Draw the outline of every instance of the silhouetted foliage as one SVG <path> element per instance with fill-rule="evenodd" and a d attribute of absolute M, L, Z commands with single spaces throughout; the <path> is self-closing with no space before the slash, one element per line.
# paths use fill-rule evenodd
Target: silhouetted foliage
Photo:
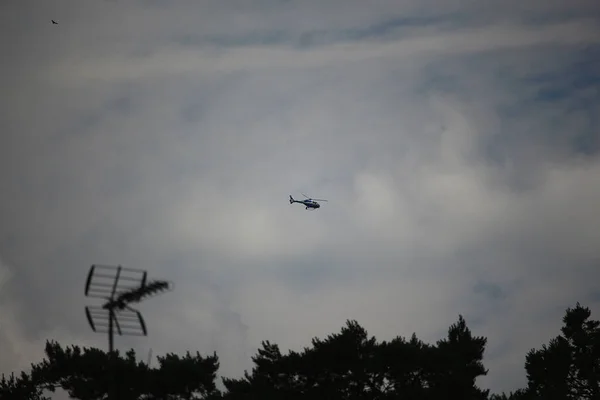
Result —
<path fill-rule="evenodd" d="M 285 355 L 281 354 L 277 345 L 265 341 L 254 360 L 255 368 L 241 379 L 224 379 L 226 390 L 225 399 L 307 399 L 311 398 L 336 399 L 394 399 L 401 395 L 403 399 L 439 399 L 450 398 L 487 399 L 488 393 L 476 387 L 475 379 L 487 373 L 481 362 L 487 339 L 472 336 L 462 316 L 458 323 L 450 327 L 447 338 L 438 342 L 436 346 L 425 345 L 414 334 L 409 341 L 399 337 L 389 342 L 378 343 L 374 337 L 369 337 L 366 331 L 355 321 L 348 321 L 340 333 L 327 336 L 325 340 L 313 339 L 311 348 L 306 348 L 300 353 L 292 351 Z"/>
<path fill-rule="evenodd" d="M 51 398 L 43 395 L 43 387 L 35 383 L 27 373 L 21 372 L 20 376 L 15 376 L 13 372 L 7 379 L 3 373 L 0 382 L 0 400 L 16 399 L 31 400 L 51 400 Z"/>
<path fill-rule="evenodd" d="M 478 377 L 487 375 L 487 371 L 484 367 L 482 362 L 487 338 L 481 337 L 473 337 L 463 317 L 459 316 L 458 322 L 450 327 L 447 339 L 438 341 L 434 365 L 435 373 L 430 386 L 435 398 L 439 399 L 449 395 L 453 398 L 472 399 L 487 399 L 489 391 L 480 389 L 475 385 L 475 381 Z"/>
<path fill-rule="evenodd" d="M 527 354 L 525 365 L 528 380 L 527 395 L 532 399 L 574 399 L 583 400 L 600 399 L 600 321 L 590 320 L 591 311 L 577 303 L 576 308 L 568 308 L 563 320 L 562 334 L 551 340 L 548 345 L 544 345 L 538 350 L 533 349 Z"/>
<path fill-rule="evenodd" d="M 500 394 L 492 394 L 489 398 L 489 400 L 525 400 L 533 398 L 531 396 L 526 390 L 522 389 L 518 389 L 518 390 L 509 393 L 508 395 L 504 393 Z"/>
<path fill-rule="evenodd" d="M 158 358 L 158 368 L 150 368 L 147 364 L 136 361 L 135 353 L 132 349 L 122 356 L 116 351 L 111 354 L 95 348 L 82 348 L 74 346 L 63 349 L 58 343 L 48 341 L 45 348 L 46 358 L 38 364 L 33 364 L 30 375 L 24 374 L 20 380 L 14 380 L 0 383 L 0 399 L 46 400 L 39 395 L 43 389 L 54 391 L 56 387 L 62 387 L 73 399 L 88 400 L 101 400 L 112 394 L 118 395 L 119 400 L 159 399 L 166 400 L 210 399 L 219 395 L 215 382 L 219 364 L 217 355 L 203 357 L 197 353 L 194 357 L 188 353 L 183 357 L 171 354 Z"/>
<path fill-rule="evenodd" d="M 222 393 L 215 387 L 219 363 L 216 355 L 205 357 L 188 353 L 182 357 L 172 354 L 159 358 L 156 369 L 137 361 L 133 349 L 122 356 L 117 352 L 109 354 L 98 349 L 71 346 L 63 349 L 57 342 L 46 342 L 46 359 L 32 366 L 31 372 L 2 378 L 0 382 L 0 399 L 49 400 L 43 391 L 61 387 L 75 399 L 86 400 L 106 399 L 112 389 L 118 392 L 120 400 L 182 400 L 192 399 L 223 400 L 272 399 L 389 400 L 393 399 L 414 400 L 466 399 L 483 400 L 600 399 L 600 322 L 590 319 L 590 310 L 577 303 L 577 307 L 567 309 L 560 334 L 538 350 L 533 349 L 524 357 L 528 383 L 526 387 L 507 394 L 491 394 L 475 385 L 476 379 L 487 374 L 483 359 L 487 338 L 473 336 L 462 316 L 448 330 L 447 337 L 432 344 L 423 343 L 414 333 L 409 339 L 399 337 L 380 343 L 355 321 L 347 321 L 342 330 L 323 339 L 313 338 L 310 346 L 298 351 L 281 352 L 277 344 L 264 340 L 253 359 L 254 367 L 239 378 L 222 378 L 226 391 Z"/>

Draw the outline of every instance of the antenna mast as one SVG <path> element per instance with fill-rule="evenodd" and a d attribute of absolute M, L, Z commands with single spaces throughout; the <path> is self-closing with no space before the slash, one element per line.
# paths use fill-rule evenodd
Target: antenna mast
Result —
<path fill-rule="evenodd" d="M 147 281 L 147 271 L 131 269 L 120 266 L 92 265 L 88 274 L 85 287 L 85 293 L 86 297 L 106 299 L 106 302 L 101 306 L 86 306 L 85 310 L 88 323 L 94 332 L 109 333 L 109 352 L 114 351 L 114 333 L 115 327 L 119 336 L 147 336 L 147 331 L 145 322 L 140 312 L 130 307 L 130 303 L 140 303 L 143 299 L 167 290 L 171 289 L 172 285 L 165 281 Z"/>
<path fill-rule="evenodd" d="M 113 357 L 114 345 L 114 337 L 115 329 L 120 336 L 147 336 L 146 324 L 140 312 L 129 306 L 133 303 L 139 303 L 145 298 L 152 296 L 172 288 L 172 284 L 166 281 L 147 281 L 147 271 L 114 266 L 98 265 L 91 265 L 85 284 L 85 297 L 105 299 L 105 303 L 100 306 L 86 306 L 85 311 L 88 322 L 94 332 L 108 333 L 109 356 Z"/>

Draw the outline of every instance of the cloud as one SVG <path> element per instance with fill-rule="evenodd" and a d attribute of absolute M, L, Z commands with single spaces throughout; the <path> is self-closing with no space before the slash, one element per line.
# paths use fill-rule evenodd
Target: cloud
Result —
<path fill-rule="evenodd" d="M 0 348 L 15 350 L 3 359 L 2 370 L 19 369 L 41 356 L 45 338 L 105 347 L 107 339 L 90 331 L 84 318 L 83 286 L 90 264 L 97 263 L 147 269 L 151 277 L 173 280 L 176 289 L 140 305 L 149 328 L 148 338 L 117 338 L 118 347 L 134 346 L 141 354 L 191 350 L 220 354 L 224 375 L 240 375 L 263 338 L 295 349 L 339 329 L 347 318 L 356 319 L 380 339 L 415 333 L 424 340 L 438 340 L 461 312 L 476 334 L 489 337 L 486 365 L 491 374 L 481 382 L 495 390 L 510 390 L 524 383 L 523 361 L 526 351 L 557 334 L 563 311 L 578 301 L 597 309 L 598 220 L 595 206 L 600 201 L 600 162 L 597 139 L 599 107 L 597 3 L 582 0 L 567 13 L 563 2 L 443 2 L 376 2 L 366 9 L 361 2 L 347 1 L 341 14 L 338 2 L 258 2 L 253 5 L 186 2 L 91 2 L 85 8 L 65 1 L 52 8 L 15 5 L 0 20 L 9 61 L 0 66 L 4 88 L 0 154 L 2 282 Z M 312 213 L 286 200 L 302 193 L 330 200 Z M 22 35 L 20 46 L 6 39 Z"/>
<path fill-rule="evenodd" d="M 58 72 L 53 72 L 59 81 L 78 79 L 85 80 L 102 80 L 150 78 L 167 75 L 214 73 L 229 73 L 246 70 L 287 68 L 294 69 L 328 67 L 374 59 L 396 59 L 400 60 L 435 55 L 470 53 L 520 47 L 539 46 L 550 43 L 554 45 L 582 45 L 598 43 L 594 20 L 580 22 L 566 22 L 545 26 L 525 27 L 521 25 L 507 24 L 492 27 L 470 28 L 449 32 L 441 32 L 399 40 L 374 43 L 370 40 L 337 43 L 323 46 L 311 51 L 290 49 L 286 46 L 258 45 L 217 51 L 212 48 L 191 48 L 166 45 L 147 56 L 133 57 L 126 55 L 104 62 L 78 62 L 71 59 L 57 67 Z"/>

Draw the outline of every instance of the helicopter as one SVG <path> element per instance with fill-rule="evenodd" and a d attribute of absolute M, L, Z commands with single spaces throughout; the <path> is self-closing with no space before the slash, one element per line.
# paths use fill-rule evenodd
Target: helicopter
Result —
<path fill-rule="evenodd" d="M 295 200 L 290 194 L 289 198 L 290 204 L 297 203 L 299 203 L 305 205 L 305 209 L 307 210 L 309 209 L 314 210 L 320 208 L 320 204 L 316 201 L 324 201 L 326 202 L 328 200 L 320 199 L 314 199 L 310 198 L 304 194 L 302 193 L 303 196 L 306 197 L 306 200 Z"/>

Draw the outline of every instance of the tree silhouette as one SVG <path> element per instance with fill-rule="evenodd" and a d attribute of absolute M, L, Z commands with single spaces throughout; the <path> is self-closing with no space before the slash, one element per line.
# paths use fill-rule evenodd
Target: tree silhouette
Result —
<path fill-rule="evenodd" d="M 110 354 L 98 349 L 73 346 L 64 348 L 55 342 L 46 342 L 44 361 L 32 365 L 30 374 L 11 375 L 0 380 L 0 399 L 50 400 L 43 392 L 59 387 L 67 391 L 72 398 L 82 400 L 103 400 L 115 392 L 120 400 L 189 400 L 194 399 L 217 400 L 277 399 L 384 400 L 438 400 L 448 399 L 491 400 L 600 399 L 600 322 L 590 319 L 591 311 L 578 304 L 566 310 L 560 335 L 538 350 L 532 349 L 525 358 L 528 385 L 511 393 L 492 394 L 476 386 L 476 379 L 487 374 L 483 359 L 487 338 L 473 336 L 462 315 L 448 330 L 447 336 L 433 344 L 424 343 L 414 334 L 408 339 L 399 336 L 387 341 L 379 342 L 354 320 L 347 321 L 340 331 L 323 338 L 312 338 L 310 346 L 298 351 L 289 350 L 284 355 L 277 344 L 264 340 L 252 360 L 254 367 L 239 378 L 222 378 L 226 390 L 222 393 L 215 387 L 219 363 L 217 355 L 203 357 L 199 353 L 180 356 L 171 353 L 158 358 L 158 366 L 154 368 L 136 360 L 135 352 L 131 350 L 122 355 L 117 352 Z"/>
<path fill-rule="evenodd" d="M 35 383 L 27 373 L 21 372 L 20 376 L 15 376 L 13 372 L 7 379 L 3 373 L 0 382 L 0 400 L 16 399 L 31 400 L 51 400 L 51 398 L 43 395 L 43 388 Z"/>
<path fill-rule="evenodd" d="M 227 391 L 224 397 L 228 399 L 248 399 L 252 398 L 271 399 L 285 398 L 290 399 L 322 398 L 339 399 L 354 398 L 352 399 L 373 398 L 373 394 L 378 392 L 382 384 L 384 371 L 379 368 L 378 349 L 375 338 L 369 338 L 366 331 L 355 321 L 349 321 L 339 334 L 329 335 L 324 341 L 315 337 L 312 341 L 312 348 L 306 348 L 301 352 L 290 351 L 285 355 L 281 354 L 278 345 L 264 341 L 256 356 L 252 358 L 255 365 L 250 375 L 247 371 L 242 379 L 223 379 Z"/>
<path fill-rule="evenodd" d="M 492 400 L 531 400 L 536 398 L 532 394 L 524 389 L 519 389 L 515 391 L 508 394 L 504 393 L 500 394 L 494 394 L 490 395 L 489 399 Z"/>
<path fill-rule="evenodd" d="M 434 376 L 430 383 L 430 386 L 435 398 L 442 398 L 449 395 L 453 398 L 470 399 L 487 399 L 489 391 L 478 388 L 475 384 L 476 379 L 481 376 L 485 376 L 488 372 L 484 367 L 482 362 L 487 338 L 481 337 L 473 337 L 461 314 L 458 321 L 449 328 L 447 338 L 437 342 L 437 350 L 434 357 L 435 361 L 433 365 L 434 371 Z"/>
<path fill-rule="evenodd" d="M 194 357 L 188 353 L 183 357 L 171 354 L 158 358 L 158 368 L 152 368 L 141 362 L 136 361 L 135 353 L 132 349 L 122 356 L 117 352 L 110 354 L 99 349 L 74 346 L 63 349 L 58 343 L 48 341 L 45 348 L 46 358 L 41 363 L 33 364 L 30 375 L 23 373 L 21 378 L 3 379 L 0 383 L 0 399 L 47 400 L 41 394 L 43 390 L 53 391 L 58 387 L 64 389 L 72 398 L 82 400 L 96 400 L 107 399 L 111 393 L 117 394 L 119 400 L 159 399 L 166 400 L 210 399 L 220 397 L 215 382 L 219 364 L 217 356 L 203 357 L 197 353 Z"/>
<path fill-rule="evenodd" d="M 527 355 L 525 364 L 528 380 L 527 394 L 528 398 L 561 399 L 574 399 L 583 400 L 600 399 L 600 321 L 590 320 L 591 311 L 577 303 L 574 308 L 568 308 L 563 319 L 562 334 L 553 339 L 539 350 L 532 349 Z"/>
<path fill-rule="evenodd" d="M 392 398 L 396 397 L 398 393 L 403 393 L 407 399 L 411 399 L 426 398 L 428 389 L 433 378 L 434 374 L 432 367 L 435 354 L 435 347 L 424 343 L 413 334 L 409 341 L 401 337 L 397 337 L 388 342 L 384 341 L 379 346 L 379 357 L 380 367 L 384 372 L 384 377 L 381 392 L 381 398 Z"/>
<path fill-rule="evenodd" d="M 409 341 L 399 337 L 387 342 L 378 343 L 374 337 L 369 337 L 365 329 L 355 321 L 348 321 L 340 333 L 330 335 L 324 340 L 313 338 L 311 348 L 306 348 L 300 353 L 291 351 L 284 356 L 277 346 L 266 341 L 253 359 L 255 366 L 250 374 L 246 372 L 242 379 L 224 379 L 226 399 L 274 399 L 278 398 L 301 399 L 317 398 L 338 399 L 394 399 L 400 396 L 404 399 L 437 399 L 450 398 L 487 399 L 488 393 L 475 386 L 476 377 L 487 373 L 481 362 L 486 342 L 485 338 L 472 337 L 461 315 L 457 323 L 449 328 L 448 338 L 438 342 L 436 346 L 423 344 L 414 334 Z"/>

